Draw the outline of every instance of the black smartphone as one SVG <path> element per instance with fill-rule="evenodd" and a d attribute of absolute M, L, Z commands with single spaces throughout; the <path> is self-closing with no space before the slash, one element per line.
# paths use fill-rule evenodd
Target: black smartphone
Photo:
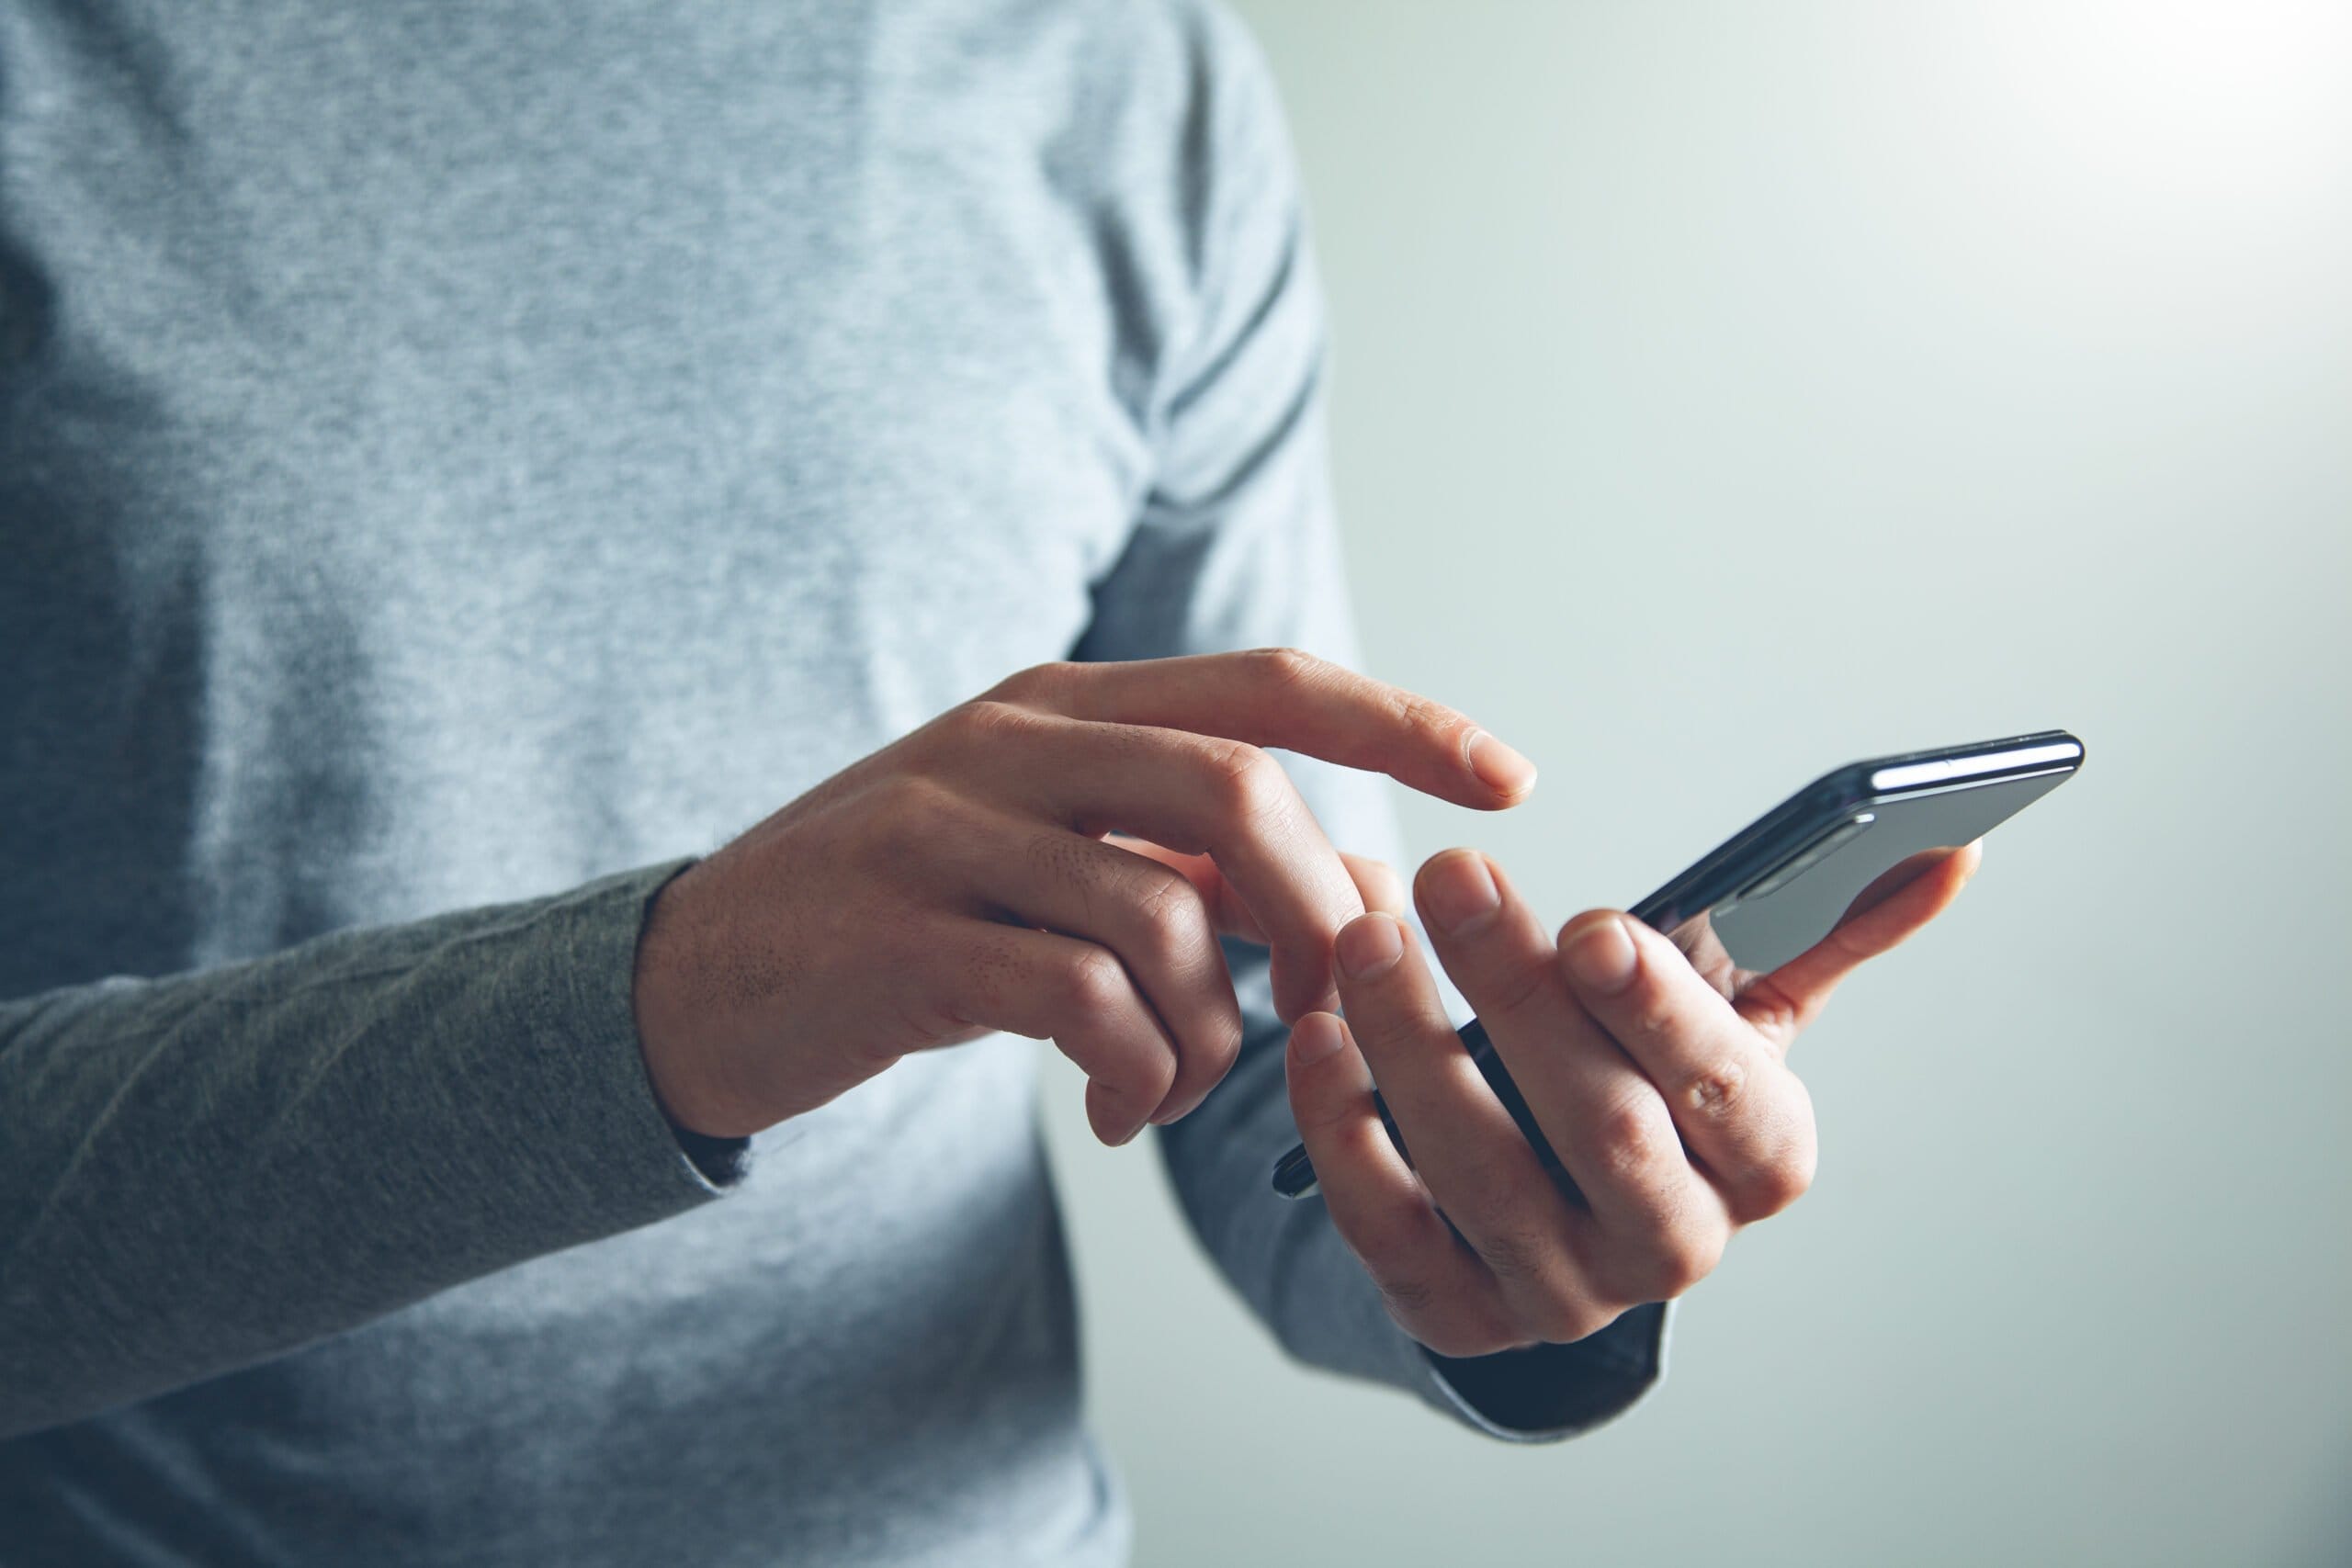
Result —
<path fill-rule="evenodd" d="M 1872 759 L 1830 772 L 1767 812 L 1628 911 L 1688 949 L 1707 926 L 1738 967 L 1761 973 L 1793 958 L 1825 937 L 1862 892 L 1917 855 L 1968 844 L 2072 776 L 2084 761 L 2084 744 L 2067 731 L 2052 730 L 1966 745 Z M 1477 1020 L 1459 1031 L 1464 1046 L 1547 1167 L 1559 1173 L 1557 1159 Z M 1275 1163 L 1272 1184 L 1284 1197 L 1304 1198 L 1317 1189 L 1313 1167 L 1303 1146 L 1295 1146 Z M 1405 1145 L 1385 1104 L 1375 1099 L 1391 1138 Z"/>

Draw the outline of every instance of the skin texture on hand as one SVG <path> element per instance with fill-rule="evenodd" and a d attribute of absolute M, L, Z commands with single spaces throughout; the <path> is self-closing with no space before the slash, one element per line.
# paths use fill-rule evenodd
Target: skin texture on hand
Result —
<path fill-rule="evenodd" d="M 1269 944 L 1277 1011 L 1295 1025 L 1287 1058 L 1292 1105 L 1335 1224 L 1406 1331 L 1439 1354 L 1459 1358 L 1589 1337 L 1635 1303 L 1676 1297 L 1714 1269 L 1731 1235 L 1801 1197 L 1817 1158 L 1812 1107 L 1787 1052 L 1845 975 L 1933 919 L 1976 869 L 1978 847 L 1917 857 L 1865 891 L 1825 941 L 1768 975 L 1738 970 L 1702 922 L 1670 940 L 1617 910 L 1589 910 L 1550 935 L 1493 863 L 1470 851 L 1445 852 L 1421 868 L 1414 896 L 1439 960 L 1476 1010 L 1570 1179 L 1555 1180 L 1469 1057 L 1443 1010 L 1393 872 L 1332 847 L 1267 746 L 1381 772 L 1444 800 L 1492 810 L 1525 798 L 1533 768 L 1453 710 L 1287 649 L 1126 663 L 1048 665 L 1021 673 L 819 785 L 672 881 L 656 899 L 639 948 L 635 1001 L 649 1077 L 674 1122 L 710 1136 L 741 1136 L 822 1104 L 909 1055 L 1004 1031 L 1054 1042 L 1088 1074 L 1087 1113 L 1099 1138 L 1116 1145 L 1196 1107 L 1235 1060 L 1242 1024 L 1218 936 Z M 1375 1082 L 1414 1156 L 1409 1164 L 1379 1122 Z"/>
<path fill-rule="evenodd" d="M 1331 1004 L 1334 935 L 1366 908 L 1398 906 L 1394 874 L 1334 850 L 1268 746 L 1374 771 L 1455 804 L 1493 810 L 1523 799 L 1534 781 L 1528 762 L 1450 708 L 1289 649 L 1138 661 L 1056 664 L 1025 671 L 821 784 L 668 883 L 655 900 L 638 950 L 634 1003 L 649 1077 L 673 1122 L 707 1136 L 741 1136 L 823 1104 L 913 1052 L 955 1044 L 997 1030 L 1053 1041 L 1088 1074 L 1087 1112 L 1098 1137 L 1115 1145 L 1195 1107 L 1235 1060 L 1242 1021 L 1217 937 L 1229 933 L 1269 944 L 1276 1009 L 1286 1021 Z"/>
<path fill-rule="evenodd" d="M 1461 1045 L 1410 926 L 1375 911 L 1349 923 L 1335 944 L 1336 974 L 1348 1021 L 1320 1011 L 1297 1021 L 1287 1056 L 1293 1108 L 1335 1225 L 1378 1286 L 1396 1322 L 1438 1354 L 1463 1358 L 1589 1337 L 1636 1303 L 1677 1297 L 1712 1271 L 1736 1229 L 1785 1209 L 1810 1185 L 1817 1155 L 1811 1100 L 1786 1063 L 1790 1046 L 1847 973 L 1908 937 L 1948 906 L 1978 865 L 1975 845 L 1918 857 L 1867 889 L 1827 938 L 1769 975 L 1739 971 L 1702 925 L 1685 949 L 1619 910 L 1588 910 L 1551 937 L 1492 862 L 1470 851 L 1447 851 L 1424 864 L 1414 891 L 1439 959 L 1476 1012 L 1574 1186 L 1555 1180 Z M 1409 1165 L 1383 1129 L 1373 1100 L 1375 1080 L 1414 1158 Z"/>

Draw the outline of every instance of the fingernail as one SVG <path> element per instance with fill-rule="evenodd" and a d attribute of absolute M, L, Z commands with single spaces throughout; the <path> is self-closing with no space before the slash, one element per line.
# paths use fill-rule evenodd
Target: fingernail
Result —
<path fill-rule="evenodd" d="M 1462 852 L 1446 856 L 1433 866 L 1425 886 L 1425 901 L 1430 917 L 1449 934 L 1465 934 L 1499 908 L 1499 892 L 1484 856 L 1474 852 Z"/>
<path fill-rule="evenodd" d="M 1473 729 L 1464 740 L 1464 761 L 1475 775 L 1491 789 L 1507 796 L 1516 796 L 1533 787 L 1537 770 L 1528 759 L 1484 730 Z"/>
<path fill-rule="evenodd" d="M 1339 1021 L 1328 1012 L 1315 1012 L 1302 1018 L 1293 1031 L 1291 1048 L 1294 1062 L 1300 1066 L 1311 1066 L 1330 1056 L 1340 1049 L 1344 1039 Z"/>
<path fill-rule="evenodd" d="M 1385 914 L 1372 913 L 1358 918 L 1341 929 L 1335 944 L 1335 958 L 1344 977 L 1358 981 L 1369 980 L 1385 972 L 1401 957 L 1403 950 L 1401 930 L 1396 919 Z"/>
<path fill-rule="evenodd" d="M 1573 977 L 1582 986 L 1604 996 L 1623 990 L 1632 981 L 1637 963 L 1637 951 L 1622 919 L 1613 917 L 1593 920 L 1573 935 L 1563 954 Z"/>

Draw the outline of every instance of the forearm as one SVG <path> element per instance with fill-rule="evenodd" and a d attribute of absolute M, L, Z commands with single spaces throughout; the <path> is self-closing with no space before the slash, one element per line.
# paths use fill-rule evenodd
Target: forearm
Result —
<path fill-rule="evenodd" d="M 646 900 L 684 862 L 605 877 L 552 897 L 458 912 L 399 927 L 334 933 L 254 962 L 153 980 L 115 978 L 0 1005 L 0 1437 L 42 1427 L 263 1359 L 503 1266 L 681 1212 L 721 1190 L 683 1156 L 645 1081 L 631 1010 L 632 958 Z"/>

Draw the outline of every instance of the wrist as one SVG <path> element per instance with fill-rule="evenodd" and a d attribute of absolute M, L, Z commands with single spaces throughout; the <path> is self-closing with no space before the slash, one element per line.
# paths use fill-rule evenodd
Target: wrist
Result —
<path fill-rule="evenodd" d="M 707 1083 L 708 1073 L 695 1044 L 704 1035 L 695 1018 L 685 962 L 693 947 L 685 936 L 690 894 L 681 894 L 699 860 L 665 883 L 649 901 L 636 948 L 632 981 L 632 1006 L 642 1062 L 657 1104 L 675 1129 L 696 1137 L 721 1139 L 743 1135 L 752 1129 L 735 1127 Z"/>

